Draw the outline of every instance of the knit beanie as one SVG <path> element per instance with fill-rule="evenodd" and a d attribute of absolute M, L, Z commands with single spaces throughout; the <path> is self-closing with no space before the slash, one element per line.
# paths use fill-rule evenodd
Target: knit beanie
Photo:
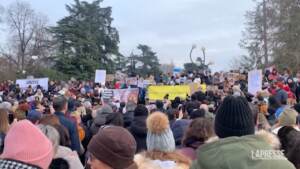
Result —
<path fill-rule="evenodd" d="M 93 137 L 88 146 L 88 151 L 96 157 L 97 159 L 106 164 L 114 169 L 138 169 L 134 162 L 134 157 L 136 150 L 136 142 L 133 136 L 125 129 L 121 127 L 113 126 L 106 126 L 108 127 L 101 128 L 97 134 Z"/>
<path fill-rule="evenodd" d="M 33 165 L 41 167 L 43 169 L 48 169 L 54 155 L 53 153 L 53 149 L 51 141 L 35 126 L 31 122 L 27 120 L 23 120 L 14 124 L 13 124 L 5 138 L 3 154 L 0 157 L 0 158 L 5 159 L 10 159 L 19 161 Z"/>
<path fill-rule="evenodd" d="M 280 115 L 278 120 L 279 120 L 280 127 L 281 126 L 291 126 L 296 125 L 298 113 L 293 109 L 287 108 L 285 109 L 284 109 L 283 113 Z"/>
<path fill-rule="evenodd" d="M 249 105 L 247 101 L 244 97 L 228 96 L 223 100 L 223 102 L 217 111 L 215 119 L 215 131 L 218 137 L 223 138 L 234 136 L 241 136 L 254 134 L 255 130 L 255 127 L 253 115 Z"/>
<path fill-rule="evenodd" d="M 171 152 L 175 150 L 175 142 L 173 134 L 170 128 L 168 117 L 164 114 L 160 112 L 155 112 L 148 116 L 148 117 L 146 121 L 147 129 L 148 129 L 146 142 L 148 151 L 156 151 L 167 152 Z"/>
<path fill-rule="evenodd" d="M 113 113 L 112 107 L 108 105 L 103 105 L 98 111 L 97 109 L 97 114 L 109 113 Z"/>
<path fill-rule="evenodd" d="M 31 110 L 28 114 L 26 118 L 28 118 L 26 119 L 34 123 L 41 119 L 42 115 L 41 113 L 36 110 Z"/>

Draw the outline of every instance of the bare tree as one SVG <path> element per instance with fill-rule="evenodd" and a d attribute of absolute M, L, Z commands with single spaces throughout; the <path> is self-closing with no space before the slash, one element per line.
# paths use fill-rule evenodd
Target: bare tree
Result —
<path fill-rule="evenodd" d="M 50 42 L 51 37 L 47 30 L 48 19 L 45 15 L 35 12 L 31 7 L 29 3 L 20 1 L 16 1 L 9 6 L 6 13 L 7 17 L 6 20 L 10 31 L 7 43 L 6 48 L 2 48 L 0 51 L 9 61 L 11 63 L 15 66 L 18 71 L 22 71 L 37 64 L 33 62 L 39 62 L 43 60 L 49 56 Z"/>

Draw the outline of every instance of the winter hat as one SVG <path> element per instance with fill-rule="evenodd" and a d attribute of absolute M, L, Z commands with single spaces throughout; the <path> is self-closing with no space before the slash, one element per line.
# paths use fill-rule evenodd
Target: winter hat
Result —
<path fill-rule="evenodd" d="M 195 109 L 190 115 L 190 119 L 203 118 L 205 118 L 206 110 L 202 109 Z"/>
<path fill-rule="evenodd" d="M 135 108 L 134 112 L 134 116 L 148 116 L 148 109 L 143 105 L 139 105 Z"/>
<path fill-rule="evenodd" d="M 136 150 L 136 142 L 133 136 L 125 129 L 121 127 L 113 126 L 106 126 L 108 127 L 101 128 L 97 134 L 93 137 L 88 146 L 88 151 L 98 159 L 102 162 L 106 164 L 114 169 L 138 169 L 134 162 L 134 157 Z"/>
<path fill-rule="evenodd" d="M 1 110 L 2 109 L 11 110 L 12 108 L 12 104 L 9 102 L 2 102 L 0 105 Z"/>
<path fill-rule="evenodd" d="M 254 120 L 252 112 L 249 105 L 247 101 L 244 97 L 228 96 L 227 96 L 219 108 L 216 114 L 215 121 L 215 131 L 218 137 L 223 138 L 234 136 L 241 136 L 254 134 L 255 130 Z"/>
<path fill-rule="evenodd" d="M 28 120 L 34 123 L 41 119 L 41 115 L 42 117 L 41 113 L 35 110 L 31 110 L 28 114 L 27 116 L 27 120 Z"/>
<path fill-rule="evenodd" d="M 147 128 L 148 130 L 146 142 L 148 151 L 154 151 L 171 152 L 175 150 L 175 142 L 173 134 L 170 128 L 168 117 L 164 114 L 160 112 L 155 112 L 148 116 L 148 117 L 146 121 Z"/>
<path fill-rule="evenodd" d="M 22 120 L 22 121 L 15 123 L 10 129 L 5 139 L 4 148 L 3 154 L 0 157 L 0 158 L 5 159 L 10 159 L 19 161 L 38 166 L 44 169 L 48 169 L 53 157 L 53 147 L 51 141 L 35 126 L 31 122 L 27 120 Z"/>
<path fill-rule="evenodd" d="M 280 115 L 278 120 L 279 120 L 280 127 L 281 126 L 291 126 L 296 125 L 298 113 L 293 109 L 287 108 L 285 109 L 284 109 L 283 113 Z"/>
<path fill-rule="evenodd" d="M 164 105 L 164 104 L 161 100 L 157 100 L 155 103 L 155 104 L 158 109 L 162 109 Z"/>
<path fill-rule="evenodd" d="M 111 113 L 113 113 L 113 111 L 111 107 L 112 106 L 107 105 L 103 105 L 97 112 L 97 114 L 101 114 L 106 113 L 106 114 Z"/>

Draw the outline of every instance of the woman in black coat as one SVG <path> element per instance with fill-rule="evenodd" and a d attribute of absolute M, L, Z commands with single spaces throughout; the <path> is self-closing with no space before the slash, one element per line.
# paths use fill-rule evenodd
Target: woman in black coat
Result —
<path fill-rule="evenodd" d="M 146 121 L 148 114 L 148 109 L 143 105 L 138 105 L 134 111 L 134 118 L 130 127 L 129 130 L 134 137 L 137 143 L 137 153 L 147 149 L 146 143 L 147 133 Z"/>

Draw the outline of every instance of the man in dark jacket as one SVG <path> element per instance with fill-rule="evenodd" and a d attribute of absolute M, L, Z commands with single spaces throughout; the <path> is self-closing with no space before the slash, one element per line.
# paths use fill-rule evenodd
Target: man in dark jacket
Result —
<path fill-rule="evenodd" d="M 70 136 L 71 142 L 71 149 L 78 152 L 79 154 L 80 150 L 80 143 L 77 128 L 75 123 L 65 117 L 65 113 L 67 112 L 68 108 L 67 102 L 68 103 L 67 99 L 63 96 L 59 96 L 59 97 L 54 98 L 53 103 L 53 107 L 55 111 L 54 115 L 55 114 L 58 117 L 60 122 L 68 131 Z"/>

